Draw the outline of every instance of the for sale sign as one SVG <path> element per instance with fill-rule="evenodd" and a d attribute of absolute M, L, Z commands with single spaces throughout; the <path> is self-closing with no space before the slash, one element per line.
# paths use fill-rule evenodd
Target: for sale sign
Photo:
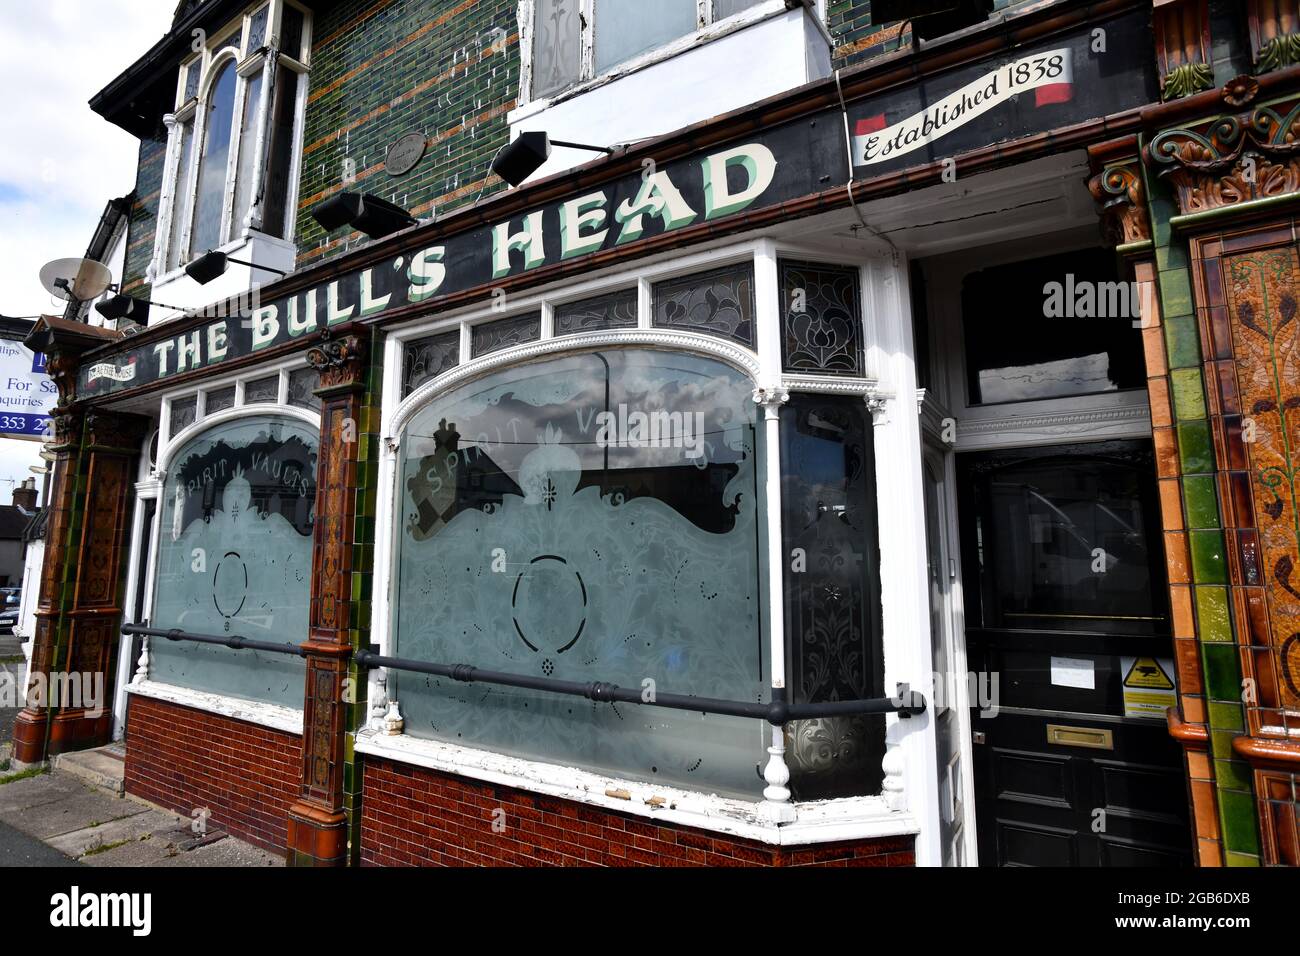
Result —
<path fill-rule="evenodd" d="M 0 437 L 42 440 L 47 437 L 51 412 L 57 400 L 57 388 L 46 372 L 44 354 L 34 353 L 17 341 L 0 340 Z"/>

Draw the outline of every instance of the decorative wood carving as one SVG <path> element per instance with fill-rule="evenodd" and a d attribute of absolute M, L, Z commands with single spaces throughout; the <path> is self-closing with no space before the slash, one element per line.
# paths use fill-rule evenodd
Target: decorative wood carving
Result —
<path fill-rule="evenodd" d="M 1139 158 L 1134 156 L 1127 160 L 1110 164 L 1089 180 L 1088 187 L 1102 214 L 1104 231 L 1108 240 L 1117 246 L 1150 240 L 1151 232 Z"/>
<path fill-rule="evenodd" d="M 1163 130 L 1148 143 L 1143 154 L 1146 162 L 1173 186 L 1181 213 L 1185 215 L 1237 205 L 1249 201 L 1300 192 L 1300 98 L 1250 108 L 1258 93 L 1258 82 L 1251 77 L 1238 77 L 1223 87 L 1221 100 L 1236 111 L 1188 127 Z"/>
<path fill-rule="evenodd" d="M 307 352 L 306 358 L 309 365 L 320 374 L 320 392 L 343 387 L 359 387 L 364 383 L 365 363 L 367 349 L 366 340 L 357 334 L 347 334 L 337 338 L 323 338 Z"/>
<path fill-rule="evenodd" d="M 1162 98 L 1168 100 L 1181 98 L 1203 90 L 1212 89 L 1214 85 L 1210 54 L 1211 46 L 1207 0 L 1158 0 L 1153 11 L 1158 61 L 1162 83 Z"/>

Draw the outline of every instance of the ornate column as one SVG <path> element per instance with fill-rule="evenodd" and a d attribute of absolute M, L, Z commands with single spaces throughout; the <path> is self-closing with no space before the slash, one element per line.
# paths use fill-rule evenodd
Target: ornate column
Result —
<path fill-rule="evenodd" d="M 44 559 L 39 587 L 30 675 L 26 691 L 26 706 L 17 716 L 14 729 L 12 758 L 16 767 L 39 764 L 45 760 L 49 718 L 47 689 L 60 645 L 59 622 L 63 603 L 64 587 L 70 564 L 70 531 L 78 491 L 83 416 L 80 411 L 57 411 L 52 420 L 54 440 L 46 446 L 53 456 L 50 466 L 53 470 L 49 500 L 41 504 L 49 509 Z M 69 370 L 75 377 L 75 361 L 50 358 L 46 366 L 57 383 Z"/>
<path fill-rule="evenodd" d="M 771 682 L 774 699 L 786 694 L 786 652 L 783 603 L 785 558 L 781 524 L 780 410 L 789 400 L 789 391 L 779 385 L 754 388 L 752 398 L 762 411 L 766 460 L 766 480 L 763 490 L 768 526 L 768 609 L 772 632 L 770 655 Z M 767 820 L 777 823 L 791 822 L 796 818 L 789 787 L 791 774 L 785 760 L 785 727 L 773 725 L 771 729 L 771 744 L 767 749 L 769 758 L 764 770 L 764 801 L 758 811 Z"/>
<path fill-rule="evenodd" d="M 304 705 L 303 762 L 300 796 L 288 812 L 288 863 L 299 866 L 342 866 L 348 863 L 349 817 L 345 791 L 345 735 L 356 726 L 357 680 L 349 660 L 364 621 L 353 595 L 353 575 L 357 535 L 357 503 L 367 484 L 360 480 L 366 462 L 373 459 L 373 437 L 366 426 L 367 343 L 362 332 L 346 331 L 341 335 L 323 340 L 308 352 L 308 363 L 320 373 L 321 417 L 309 639 L 304 646 L 307 661 Z"/>
<path fill-rule="evenodd" d="M 49 448 L 54 457 L 45 553 L 38 596 L 31 676 L 27 689 L 27 705 L 15 722 L 13 759 L 19 764 L 36 764 L 57 753 L 108 743 L 111 726 L 112 677 L 121 611 L 130 488 L 146 422 L 138 417 L 82 408 L 75 400 L 75 382 L 80 355 L 89 348 L 120 337 L 118 333 L 48 316 L 37 322 L 26 344 L 47 354 L 47 369 L 59 392 L 59 401 L 52 416 L 53 438 Z"/>
<path fill-rule="evenodd" d="M 1219 91 L 1183 108 L 1168 103 L 1143 115 L 1153 132 L 1144 151 L 1148 188 L 1167 191 L 1167 214 L 1155 215 L 1168 386 L 1151 404 L 1174 423 L 1172 428 L 1155 427 L 1157 449 L 1182 485 L 1185 521 L 1165 537 L 1189 587 L 1173 588 L 1175 631 L 1192 627 L 1200 669 L 1184 669 L 1180 652 L 1181 720 L 1171 715 L 1170 726 L 1201 770 L 1190 775 L 1193 800 L 1214 813 L 1197 813 L 1201 865 L 1300 865 L 1300 807 L 1292 783 L 1300 768 L 1300 746 L 1294 729 L 1300 717 L 1300 591 L 1294 578 L 1300 552 L 1295 435 L 1297 422 L 1295 314 L 1300 296 L 1300 248 L 1295 240 L 1300 189 L 1300 104 L 1296 69 L 1232 79 Z"/>

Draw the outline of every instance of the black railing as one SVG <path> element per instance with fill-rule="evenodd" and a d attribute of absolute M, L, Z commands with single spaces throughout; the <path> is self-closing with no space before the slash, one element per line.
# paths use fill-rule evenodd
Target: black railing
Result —
<path fill-rule="evenodd" d="M 621 702 L 696 712 L 762 719 L 778 727 L 791 720 L 843 716 L 897 713 L 904 718 L 924 712 L 927 705 L 923 696 L 900 684 L 896 697 L 808 704 L 789 704 L 784 688 L 772 688 L 770 703 L 740 701 L 626 688 L 607 682 L 576 682 L 489 670 L 466 664 L 442 664 L 381 655 L 368 649 L 354 651 L 356 663 L 363 668 L 382 668 L 434 675 L 465 683 L 486 683 L 581 697 L 597 702 Z M 252 649 L 306 657 L 308 652 L 299 646 L 251 640 L 237 635 L 220 636 L 196 634 L 176 629 L 162 629 L 127 624 L 122 630 L 124 634 L 157 637 L 169 640 L 221 645 L 236 649 Z"/>

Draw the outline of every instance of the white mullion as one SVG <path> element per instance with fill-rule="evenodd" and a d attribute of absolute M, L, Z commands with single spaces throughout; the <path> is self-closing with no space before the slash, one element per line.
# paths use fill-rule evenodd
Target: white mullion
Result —
<path fill-rule="evenodd" d="M 595 0 L 581 0 L 580 9 L 580 15 L 585 24 L 582 30 L 582 41 L 579 81 L 584 81 L 592 78 L 595 74 L 594 62 Z"/>
<path fill-rule="evenodd" d="M 713 0 L 696 0 L 697 14 L 697 28 L 703 28 L 712 24 L 714 20 L 713 11 Z"/>
<path fill-rule="evenodd" d="M 158 225 L 155 235 L 154 253 L 146 273 L 146 277 L 150 282 L 166 272 L 171 243 L 172 223 L 177 211 L 176 202 L 182 157 L 180 148 L 183 137 L 184 123 L 177 120 L 175 113 L 169 113 L 162 118 L 168 131 L 168 137 L 165 155 L 165 169 L 159 202 Z"/>

